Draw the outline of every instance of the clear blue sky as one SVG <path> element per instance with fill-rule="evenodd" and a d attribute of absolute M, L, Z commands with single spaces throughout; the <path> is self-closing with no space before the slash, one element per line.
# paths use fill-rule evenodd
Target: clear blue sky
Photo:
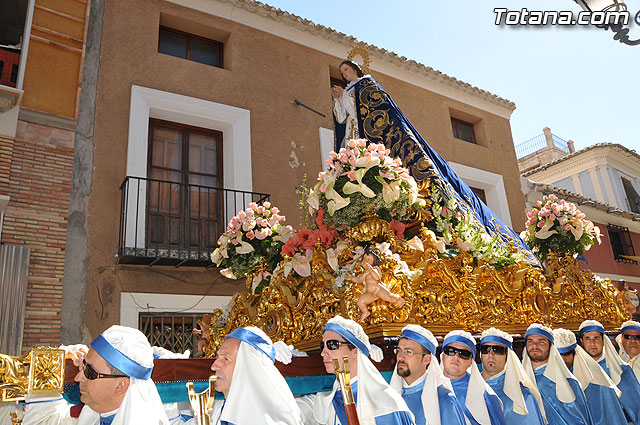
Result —
<path fill-rule="evenodd" d="M 601 142 L 617 143 L 640 152 L 640 46 L 627 46 L 613 40 L 613 33 L 601 29 L 576 26 L 516 27 L 496 26 L 494 8 L 521 9 L 548 11 L 570 10 L 576 13 L 581 10 L 573 0 L 538 0 L 534 2 L 521 0 L 486 1 L 470 0 L 421 1 L 343 0 L 304 1 L 300 0 L 267 0 L 268 4 L 354 37 L 359 40 L 397 53 L 514 102 L 517 107 L 511 117 L 511 126 L 515 145 L 542 133 L 542 127 L 549 126 L 554 134 L 566 140 L 575 140 L 577 150 Z M 625 0 L 633 16 L 640 7 L 640 0 Z M 633 24 L 630 35 L 632 39 L 640 39 L 640 28 Z"/>

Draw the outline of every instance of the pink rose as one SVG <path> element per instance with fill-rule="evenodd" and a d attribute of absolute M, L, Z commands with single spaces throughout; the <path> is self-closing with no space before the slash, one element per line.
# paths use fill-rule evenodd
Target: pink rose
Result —
<path fill-rule="evenodd" d="M 257 204 L 254 202 L 253 202 L 249 204 L 249 207 L 253 210 L 255 211 L 257 208 Z"/>
<path fill-rule="evenodd" d="M 353 139 L 349 140 L 349 141 L 347 145 L 350 148 L 355 148 L 357 145 L 356 141 Z"/>
<path fill-rule="evenodd" d="M 355 170 L 351 169 L 353 170 L 350 170 L 347 174 L 348 178 L 352 181 L 355 180 Z"/>
<path fill-rule="evenodd" d="M 246 231 L 245 236 L 250 240 L 251 240 L 255 238 L 255 233 L 251 230 L 247 232 Z"/>
<path fill-rule="evenodd" d="M 258 214 L 262 214 L 264 212 L 264 208 L 262 206 L 258 206 L 256 210 L 256 211 Z"/>
<path fill-rule="evenodd" d="M 357 146 L 360 147 L 364 148 L 365 147 L 367 143 L 366 139 L 358 139 L 357 142 Z"/>
<path fill-rule="evenodd" d="M 265 201 L 263 204 L 264 208 L 269 209 L 271 208 L 271 203 L 269 201 Z"/>
<path fill-rule="evenodd" d="M 335 153 L 337 152 L 331 151 L 329 155 L 331 159 L 337 159 L 338 155 Z"/>
<path fill-rule="evenodd" d="M 356 161 L 356 157 L 355 156 L 351 156 L 349 159 L 349 163 L 351 166 L 355 166 Z"/>
<path fill-rule="evenodd" d="M 331 159 L 327 159 L 326 161 L 325 159 L 325 164 L 330 167 L 331 166 L 333 165 L 333 160 Z"/>
<path fill-rule="evenodd" d="M 544 226 L 545 222 L 544 220 L 540 220 L 537 224 L 538 227 L 542 228 Z"/>
<path fill-rule="evenodd" d="M 320 187 L 320 191 L 323 193 L 325 193 L 327 189 L 327 185 L 323 184 Z"/>

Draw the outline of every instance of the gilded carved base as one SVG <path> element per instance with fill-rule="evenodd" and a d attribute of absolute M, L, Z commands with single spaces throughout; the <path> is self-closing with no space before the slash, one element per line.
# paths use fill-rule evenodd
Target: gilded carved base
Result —
<path fill-rule="evenodd" d="M 618 326 L 627 318 L 622 297 L 608 280 L 597 281 L 590 271 L 579 271 L 576 260 L 571 257 L 550 254 L 547 261 L 548 276 L 541 270 L 523 262 L 499 270 L 487 263 L 477 262 L 466 252 L 451 258 L 441 258 L 423 227 L 419 234 L 425 251 L 414 250 L 403 241 L 396 240 L 388 223 L 373 216 L 367 216 L 348 233 L 351 247 L 371 242 L 389 242 L 392 252 L 399 254 L 412 270 L 420 270 L 421 274 L 412 280 L 404 274 L 394 274 L 396 260 L 386 257 L 381 266 L 384 281 L 393 293 L 401 295 L 405 301 L 404 307 L 399 308 L 379 300 L 369 306 L 372 314 L 362 323 L 369 336 L 396 336 L 406 323 L 418 323 L 441 335 L 457 328 L 476 333 L 493 326 L 511 333 L 523 333 L 530 323 L 537 322 L 554 327 L 574 329 L 585 319 L 596 319 L 609 328 Z M 325 321 L 338 314 L 357 321 L 361 315 L 355 303 L 362 292 L 362 286 L 350 283 L 339 289 L 334 289 L 335 278 L 322 249 L 315 249 L 311 276 L 305 278 L 277 275 L 259 295 L 253 295 L 250 289 L 251 276 L 247 277 L 248 289 L 238 295 L 223 327 L 219 324 L 222 313 L 219 309 L 213 314 L 210 344 L 205 350 L 206 356 L 212 356 L 228 333 L 240 326 L 259 326 L 274 340 L 282 340 L 302 350 L 316 349 Z M 340 265 L 353 260 L 341 255 Z"/>
<path fill-rule="evenodd" d="M 65 359 L 65 350 L 49 348 L 35 348 L 30 352 L 21 356 L 11 356 L 0 354 L 0 402 L 24 400 L 27 393 L 36 394 L 63 393 L 64 387 Z"/>

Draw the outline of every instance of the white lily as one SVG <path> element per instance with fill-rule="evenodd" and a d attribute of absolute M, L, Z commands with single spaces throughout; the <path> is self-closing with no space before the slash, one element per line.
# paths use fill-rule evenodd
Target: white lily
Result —
<path fill-rule="evenodd" d="M 540 239 L 546 239 L 550 237 L 551 235 L 559 233 L 555 230 L 550 230 L 550 229 L 554 224 L 555 223 L 551 220 L 547 220 L 541 229 L 535 233 L 535 236 Z"/>
<path fill-rule="evenodd" d="M 382 191 L 383 199 L 387 205 L 397 200 L 400 196 L 400 181 L 397 180 L 390 183 L 390 184 L 385 181 L 385 179 L 380 176 L 376 176 L 376 180 L 382 185 Z"/>
<path fill-rule="evenodd" d="M 344 198 L 337 194 L 337 192 L 333 190 L 333 194 L 331 199 L 328 203 L 327 206 L 329 214 L 332 216 L 334 215 L 335 211 L 339 210 L 345 207 L 350 204 L 350 198 Z"/>
<path fill-rule="evenodd" d="M 228 278 L 231 279 L 237 279 L 237 278 L 231 270 L 231 268 L 227 268 L 220 270 L 220 272 L 223 276 Z"/>
<path fill-rule="evenodd" d="M 362 180 L 368 169 L 361 168 L 363 169 L 359 169 L 354 173 L 357 183 L 349 182 L 345 183 L 343 188 L 343 192 L 348 195 L 358 192 L 362 193 L 365 197 L 369 198 L 373 198 L 376 196 L 375 192 L 363 183 L 362 184 Z"/>
<path fill-rule="evenodd" d="M 240 241 L 240 245 L 236 247 L 236 253 L 239 254 L 247 254 L 254 251 L 254 247 L 250 244 L 244 241 Z"/>
<path fill-rule="evenodd" d="M 416 236 L 415 235 L 412 239 L 407 242 L 408 246 L 415 250 L 422 251 L 424 252 L 424 245 L 421 239 Z M 434 233 L 434 237 L 435 239 L 435 235 Z"/>
<path fill-rule="evenodd" d="M 307 198 L 307 202 L 314 210 L 318 210 L 320 206 L 318 193 L 314 190 L 310 190 L 309 195 Z"/>
<path fill-rule="evenodd" d="M 584 228 L 582 222 L 578 221 L 577 225 L 570 230 L 573 235 L 575 240 L 578 241 L 582 236 L 584 232 Z"/>

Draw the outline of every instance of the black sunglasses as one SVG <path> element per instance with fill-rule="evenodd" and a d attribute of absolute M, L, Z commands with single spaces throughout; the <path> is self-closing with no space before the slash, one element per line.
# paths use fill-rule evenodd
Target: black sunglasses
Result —
<path fill-rule="evenodd" d="M 82 369 L 85 376 L 87 380 L 93 380 L 103 378 L 111 378 L 128 377 L 125 375 L 121 375 L 105 374 L 96 372 L 91 365 L 87 363 L 85 359 L 83 359 Z"/>
<path fill-rule="evenodd" d="M 472 357 L 472 351 L 465 349 L 460 349 L 450 346 L 446 346 L 443 350 L 443 354 L 450 356 L 454 356 L 457 354 L 461 359 L 466 360 L 471 359 Z"/>
<path fill-rule="evenodd" d="M 482 345 L 480 349 L 480 352 L 485 355 L 492 351 L 497 355 L 502 355 L 506 354 L 507 347 L 503 346 L 493 345 Z"/>
<path fill-rule="evenodd" d="M 327 349 L 331 351 L 333 351 L 337 350 L 344 344 L 345 344 L 350 347 L 354 347 L 349 343 L 345 341 L 335 340 L 328 340 L 326 341 L 327 342 L 323 341 L 320 343 L 320 350 L 321 352 L 324 348 L 326 342 Z"/>
<path fill-rule="evenodd" d="M 640 335 L 630 334 L 623 334 L 623 338 L 627 340 L 635 340 L 640 341 Z"/>

